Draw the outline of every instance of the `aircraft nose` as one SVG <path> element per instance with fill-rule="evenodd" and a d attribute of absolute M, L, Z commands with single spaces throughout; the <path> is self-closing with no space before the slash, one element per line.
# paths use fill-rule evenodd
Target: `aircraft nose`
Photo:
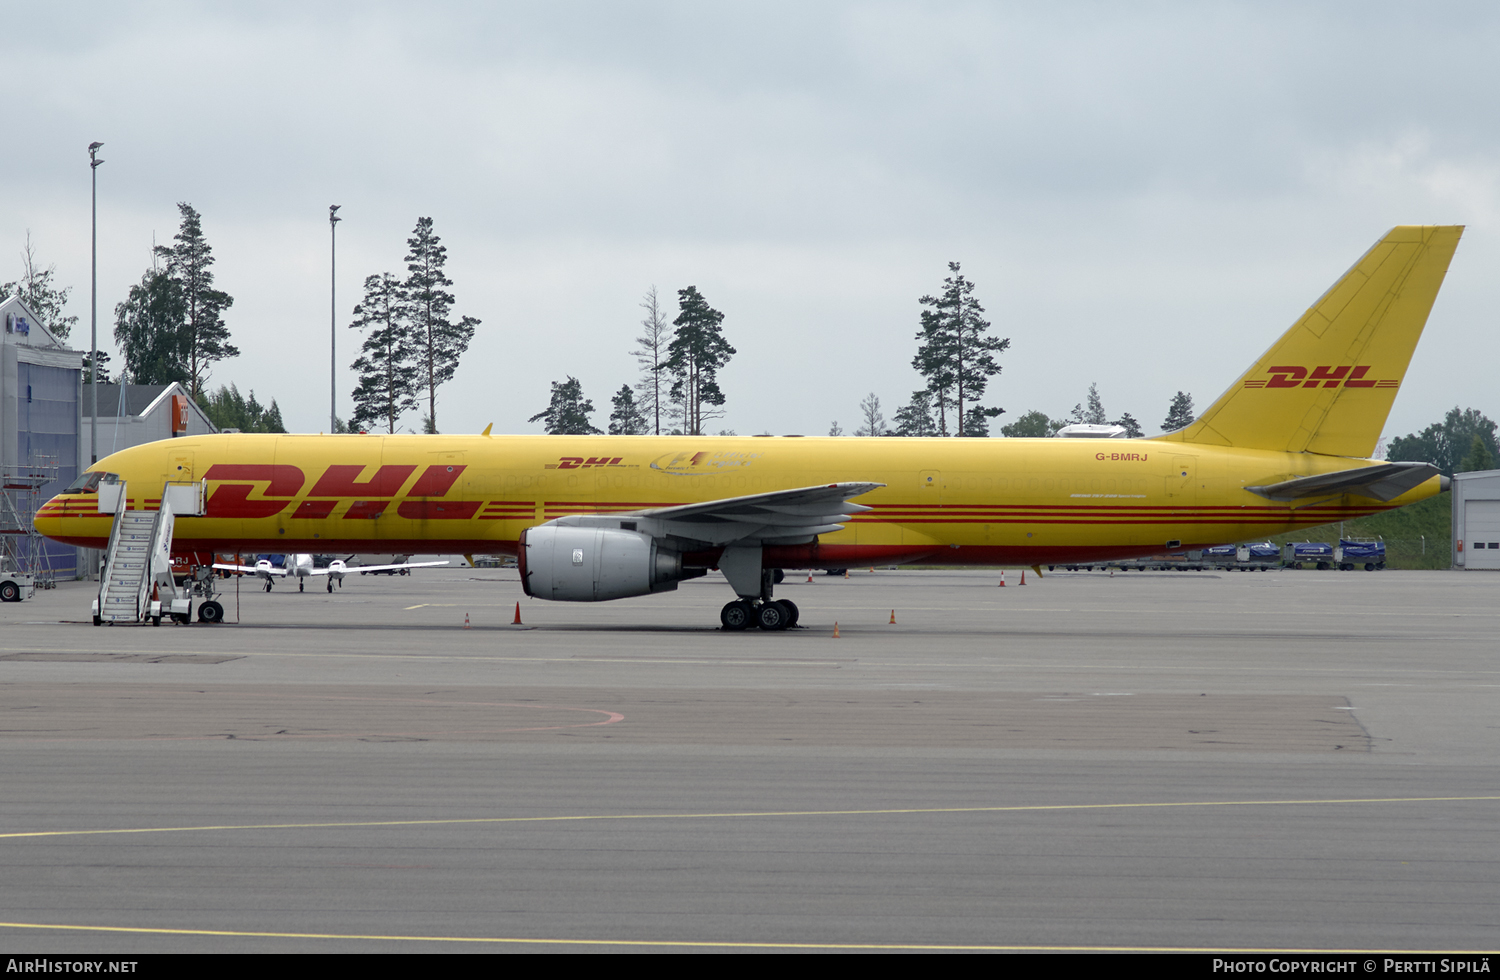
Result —
<path fill-rule="evenodd" d="M 51 538 L 56 537 L 62 530 L 61 514 L 66 510 L 67 499 L 59 494 L 43 504 L 34 517 L 33 526 L 36 531 L 44 536 Z"/>

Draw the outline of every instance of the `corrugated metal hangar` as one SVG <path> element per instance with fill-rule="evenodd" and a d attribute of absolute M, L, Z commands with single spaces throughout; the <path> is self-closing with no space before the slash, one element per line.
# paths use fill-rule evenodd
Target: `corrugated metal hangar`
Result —
<path fill-rule="evenodd" d="M 83 352 L 69 349 L 49 332 L 19 295 L 0 298 L 0 426 L 0 540 L 5 558 L 17 568 L 45 577 L 73 578 L 80 571 L 77 548 L 37 537 L 30 526 L 36 507 L 72 482 L 86 461 L 79 439 Z"/>
<path fill-rule="evenodd" d="M 1500 469 L 1455 474 L 1451 492 L 1454 563 L 1456 567 L 1473 570 L 1500 570 Z"/>

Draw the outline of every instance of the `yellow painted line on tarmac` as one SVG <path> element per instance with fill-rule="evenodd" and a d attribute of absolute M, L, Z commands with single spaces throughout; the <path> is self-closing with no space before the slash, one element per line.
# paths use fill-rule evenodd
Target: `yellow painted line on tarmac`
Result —
<path fill-rule="evenodd" d="M 1450 802 L 1500 801 L 1500 795 L 1435 797 L 1211 801 L 916 808 L 856 809 L 797 811 L 748 811 L 681 813 L 605 814 L 475 818 L 437 818 L 406 820 L 314 822 L 40 831 L 0 832 L 0 840 L 11 839 L 122 834 L 299 829 L 475 825 L 652 820 L 691 820 L 793 817 L 856 816 L 987 813 L 1064 812 L 1147 809 Z"/>
<path fill-rule="evenodd" d="M 1248 955 L 1254 954 L 1445 955 L 1493 955 L 1495 950 L 1450 950 L 1307 948 L 1264 948 L 1149 946 L 896 943 L 721 941 L 449 936 L 347 933 L 325 933 L 107 926 L 69 924 L 0 922 L 0 928 L 181 936 L 455 943 L 673 948 L 775 949 L 908 951 L 1209 953 Z"/>

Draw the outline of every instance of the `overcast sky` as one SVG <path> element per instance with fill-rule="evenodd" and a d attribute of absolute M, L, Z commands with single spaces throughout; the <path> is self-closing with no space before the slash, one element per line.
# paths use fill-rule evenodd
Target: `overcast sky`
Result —
<path fill-rule="evenodd" d="M 99 179 L 99 333 L 112 344 L 113 309 L 176 231 L 180 200 L 200 210 L 240 357 L 217 365 L 212 380 L 277 400 L 292 431 L 325 429 L 329 398 L 329 204 L 338 203 L 339 415 L 348 417 L 358 334 L 346 327 L 366 275 L 404 271 L 405 239 L 426 215 L 447 247 L 457 313 L 483 321 L 455 379 L 438 393 L 443 432 L 541 431 L 525 419 L 546 407 L 550 381 L 578 376 L 606 426 L 611 393 L 639 376 L 632 350 L 643 292 L 696 286 L 724 316 L 724 333 L 739 352 L 720 377 L 734 431 L 824 434 L 834 419 L 852 431 L 864 395 L 878 393 L 888 419 L 922 382 L 911 367 L 922 294 L 940 290 L 949 261 L 959 261 L 1009 351 L 985 401 L 1014 417 L 1031 408 L 1064 415 L 1096 381 L 1110 416 L 1129 411 L 1154 434 L 1179 388 L 1204 408 L 1392 224 L 1464 223 L 1468 228 L 1386 430 L 1396 436 L 1427 425 L 1456 404 L 1500 415 L 1495 379 L 1500 137 L 1496 125 L 1500 12 L 1491 4 L 758 3 L 332 4 L 0 4 L 7 62 L 0 111 L 9 139 L 0 160 L 0 279 L 16 279 L 28 229 L 44 263 L 56 265 L 87 348 L 89 269 L 89 141 L 104 141 Z"/>

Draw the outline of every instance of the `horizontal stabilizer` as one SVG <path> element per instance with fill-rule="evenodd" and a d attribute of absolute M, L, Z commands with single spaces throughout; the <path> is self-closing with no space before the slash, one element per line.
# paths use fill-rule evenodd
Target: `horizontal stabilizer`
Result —
<path fill-rule="evenodd" d="M 1440 470 L 1430 463 L 1416 462 L 1396 462 L 1294 479 L 1267 486 L 1253 486 L 1245 488 L 1272 501 L 1290 501 L 1310 497 L 1348 493 L 1387 502 L 1398 497 L 1439 474 Z"/>

